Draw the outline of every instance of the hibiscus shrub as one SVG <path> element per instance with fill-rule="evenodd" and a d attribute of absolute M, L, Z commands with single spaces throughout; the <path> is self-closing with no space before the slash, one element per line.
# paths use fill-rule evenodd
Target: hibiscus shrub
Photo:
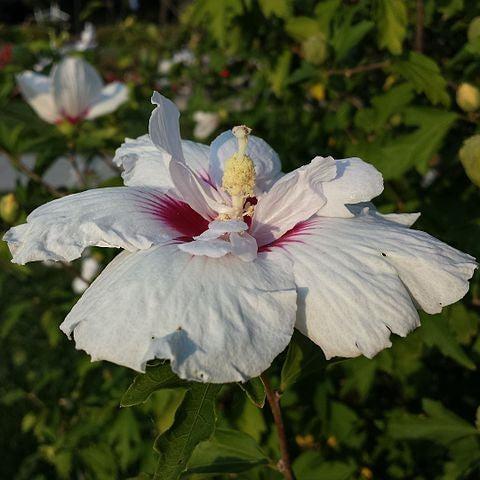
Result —
<path fill-rule="evenodd" d="M 360 157 L 382 172 L 386 189 L 374 202 L 382 214 L 422 212 L 414 227 L 480 259 L 480 3 L 466 0 L 200 0 L 185 3 L 176 21 L 164 26 L 137 20 L 133 13 L 114 25 L 97 22 L 96 38 L 70 36 L 67 22 L 30 20 L 18 26 L 0 25 L 0 224 L 2 235 L 45 202 L 95 186 L 118 186 L 123 183 L 112 158 L 125 137 L 144 135 L 152 107 L 148 100 L 155 89 L 179 105 L 182 136 L 206 143 L 234 125 L 247 124 L 279 153 L 285 173 L 306 164 L 315 156 Z M 422 326 L 403 339 L 392 335 L 392 347 L 371 358 L 325 360 L 320 348 L 298 332 L 266 372 L 267 392 L 261 379 L 221 386 L 180 380 L 165 361 L 152 361 L 143 375 L 105 361 L 92 363 L 84 352 L 77 352 L 58 327 L 98 271 L 117 255 L 112 250 L 94 248 L 74 263 L 13 265 L 6 243 L 0 241 L 0 414 L 1 478 L 30 479 L 201 478 L 280 479 L 286 474 L 275 422 L 267 400 L 281 407 L 294 475 L 298 480 L 401 479 L 432 480 L 477 479 L 480 475 L 480 388 L 477 371 L 480 358 L 480 281 L 476 273 L 466 298 L 435 315 L 420 314 Z M 65 53 L 82 57 L 93 64 L 106 84 L 117 81 L 127 84 L 129 99 L 112 112 L 91 120 L 44 122 L 22 98 L 15 77 L 26 69 L 48 74 Z M 85 2 L 81 20 L 100 20 L 99 1 Z"/>

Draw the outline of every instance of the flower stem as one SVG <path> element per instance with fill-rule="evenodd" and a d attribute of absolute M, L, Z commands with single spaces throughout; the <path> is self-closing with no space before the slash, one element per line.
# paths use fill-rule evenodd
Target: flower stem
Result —
<path fill-rule="evenodd" d="M 281 411 L 280 402 L 281 395 L 279 392 L 272 389 L 269 379 L 265 374 L 261 374 L 261 378 L 264 384 L 266 393 L 267 400 L 271 409 L 280 445 L 281 458 L 277 465 L 278 470 L 281 472 L 286 480 L 295 480 L 295 478 L 291 465 L 287 439 Z"/>

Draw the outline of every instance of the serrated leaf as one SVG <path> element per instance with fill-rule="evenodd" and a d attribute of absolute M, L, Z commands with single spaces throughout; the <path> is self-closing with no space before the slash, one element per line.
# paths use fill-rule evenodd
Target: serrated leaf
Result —
<path fill-rule="evenodd" d="M 133 382 L 129 387 L 123 396 L 120 403 L 121 407 L 128 407 L 145 402 L 150 396 L 154 392 L 160 389 L 185 388 L 189 386 L 188 382 L 179 378 L 176 374 L 173 373 L 168 363 L 162 363 L 157 365 L 147 366 L 145 374 L 140 374 L 136 376 Z"/>
<path fill-rule="evenodd" d="M 214 431 L 216 418 L 215 411 L 215 400 L 222 386 L 215 384 L 192 383 L 190 388 L 185 395 L 184 399 L 177 411 L 174 423 L 168 430 L 157 438 L 155 444 L 155 450 L 161 455 L 153 478 L 159 480 L 177 480 L 185 470 L 188 462 L 196 446 L 201 442 L 210 438 Z"/>
<path fill-rule="evenodd" d="M 452 359 L 460 365 L 470 370 L 475 370 L 476 368 L 475 364 L 467 355 L 456 339 L 454 333 L 450 330 L 447 317 L 443 315 L 432 318 L 424 315 L 422 319 L 422 335 L 425 342 L 428 346 L 438 348 L 442 354 Z"/>
<path fill-rule="evenodd" d="M 253 438 L 243 432 L 235 430 L 218 428 L 210 439 L 199 444 L 195 449 L 188 463 L 187 474 L 200 473 L 211 474 L 234 473 L 240 473 L 262 465 L 269 464 L 269 459 Z"/>
<path fill-rule="evenodd" d="M 323 354 L 322 350 L 305 336 L 295 331 L 289 346 L 286 359 L 282 367 L 281 376 L 281 390 L 284 391 L 298 381 L 301 377 L 305 377 L 311 374 L 321 372 L 326 368 L 327 362 Z"/>
<path fill-rule="evenodd" d="M 244 391 L 251 402 L 259 408 L 263 408 L 265 401 L 266 396 L 265 387 L 260 377 L 255 377 L 244 383 L 238 383 L 239 387 Z"/>
<path fill-rule="evenodd" d="M 347 147 L 347 154 L 352 154 L 360 156 L 377 167 L 382 173 L 385 179 L 398 178 L 414 166 L 420 173 L 425 173 L 432 157 L 439 149 L 447 133 L 458 118 L 455 113 L 426 107 L 411 107 L 404 110 L 404 123 L 410 126 L 418 126 L 417 130 L 412 133 L 396 136 L 392 138 L 379 137 L 376 141 L 361 143 Z"/>
<path fill-rule="evenodd" d="M 377 7 L 376 12 L 376 20 L 378 31 L 378 43 L 380 48 L 387 48 L 392 54 L 397 55 L 402 54 L 402 45 L 406 35 L 407 25 L 407 8 L 404 0 L 381 0 L 376 3 Z"/>
<path fill-rule="evenodd" d="M 352 11 L 346 15 L 344 21 L 334 29 L 331 41 L 333 47 L 336 53 L 336 59 L 341 62 L 347 55 L 351 49 L 358 45 L 374 26 L 374 22 L 367 20 L 363 20 L 355 24 L 350 23 L 352 22 L 354 12 Z"/>
<path fill-rule="evenodd" d="M 424 93 L 433 104 L 441 103 L 448 107 L 450 103 L 450 98 L 447 91 L 447 82 L 443 77 L 437 63 L 431 58 L 425 55 L 415 52 L 410 52 L 408 60 L 396 60 L 392 66 L 392 70 L 403 77 L 413 85 L 417 92 Z"/>

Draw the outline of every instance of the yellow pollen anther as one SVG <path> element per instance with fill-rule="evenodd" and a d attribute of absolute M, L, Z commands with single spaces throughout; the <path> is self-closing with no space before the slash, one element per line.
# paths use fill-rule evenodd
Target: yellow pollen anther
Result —
<path fill-rule="evenodd" d="M 251 158 L 245 153 L 248 141 L 248 136 L 252 130 L 245 126 L 237 126 L 232 129 L 232 132 L 238 141 L 238 151 L 226 161 L 222 183 L 223 189 L 233 197 L 242 197 L 242 199 L 253 196 L 255 184 L 255 171 L 254 164 Z M 241 201 L 237 198 L 236 202 Z"/>

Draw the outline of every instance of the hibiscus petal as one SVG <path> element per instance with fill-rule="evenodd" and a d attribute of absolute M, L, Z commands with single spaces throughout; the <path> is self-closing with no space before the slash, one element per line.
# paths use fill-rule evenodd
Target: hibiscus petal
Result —
<path fill-rule="evenodd" d="M 19 88 L 24 98 L 34 110 L 40 118 L 49 123 L 55 123 L 60 117 L 59 113 L 56 106 L 52 91 L 52 81 L 50 77 L 38 74 L 30 71 L 26 71 L 16 77 Z"/>
<path fill-rule="evenodd" d="M 173 185 L 168 167 L 171 156 L 164 151 L 158 149 L 151 140 L 148 134 L 134 139 L 126 138 L 124 143 L 117 149 L 113 160 L 114 164 L 123 169 L 122 175 L 125 185 L 130 186 L 147 186 L 165 188 L 173 188 Z M 189 141 L 182 141 L 182 148 L 186 164 L 202 178 L 208 179 L 208 157 L 209 147 L 204 145 Z"/>
<path fill-rule="evenodd" d="M 123 83 L 117 82 L 112 82 L 103 88 L 99 97 L 97 97 L 91 105 L 86 116 L 87 119 L 93 119 L 112 112 L 128 100 L 128 88 Z"/>
<path fill-rule="evenodd" d="M 68 335 L 73 332 L 77 348 L 87 351 L 94 360 L 105 359 L 143 372 L 147 360 L 155 358 L 169 358 L 173 369 L 181 378 L 216 383 L 243 381 L 260 374 L 289 343 L 295 321 L 296 295 L 291 266 L 286 257 L 272 253 L 261 255 L 256 261 L 247 264 L 230 255 L 217 259 L 188 255 L 173 245 L 155 247 L 133 254 L 122 253 L 106 268 L 85 293 L 61 325 L 61 329 Z"/>
<path fill-rule="evenodd" d="M 422 232 L 409 229 L 397 223 L 371 216 L 362 216 L 351 219 L 340 219 L 317 217 L 308 221 L 308 226 L 287 241 L 278 243 L 293 260 L 299 299 L 297 328 L 321 347 L 328 359 L 334 356 L 352 357 L 361 354 L 371 357 L 391 344 L 389 338 L 391 332 L 404 336 L 420 324 L 413 301 L 429 313 L 439 312 L 441 308 L 462 298 L 468 290 L 468 281 L 477 265 L 472 257 L 463 253 Z"/>
<path fill-rule="evenodd" d="M 180 112 L 174 103 L 157 92 L 154 92 L 151 99 L 152 104 L 157 105 L 150 116 L 149 125 L 149 132 L 152 142 L 160 149 L 164 150 L 176 160 L 184 162 L 184 158 L 181 143 L 179 120 Z"/>
<path fill-rule="evenodd" d="M 79 119 L 87 115 L 89 109 L 95 100 L 101 95 L 103 84 L 102 80 L 97 72 L 89 63 L 78 57 L 67 57 L 56 66 L 53 75 L 53 85 L 54 95 L 57 107 L 62 114 L 73 120 Z"/>
<path fill-rule="evenodd" d="M 267 191 L 275 180 L 281 175 L 281 163 L 278 154 L 262 139 L 256 136 L 250 135 L 248 141 L 246 153 L 251 157 L 255 165 L 257 194 Z M 223 176 L 225 162 L 238 150 L 238 141 L 231 131 L 226 131 L 217 137 L 212 143 L 210 147 L 210 174 L 216 185 L 221 185 Z"/>
<path fill-rule="evenodd" d="M 179 235 L 177 231 L 156 213 L 159 190 L 119 187 L 95 189 L 65 197 L 48 203 L 34 210 L 27 218 L 27 223 L 12 228 L 4 235 L 4 240 L 8 242 L 15 263 L 24 264 L 30 261 L 43 260 L 69 261 L 79 257 L 84 249 L 89 246 L 118 247 L 131 251 L 148 248 L 152 245 L 160 243 Z"/>
<path fill-rule="evenodd" d="M 236 232 L 230 234 L 230 241 L 232 249 L 232 254 L 238 257 L 242 260 L 246 262 L 251 262 L 257 258 L 258 246 L 256 239 L 247 233 L 234 233 Z"/>
<path fill-rule="evenodd" d="M 134 139 L 126 138 L 124 143 L 116 150 L 113 160 L 114 164 L 123 169 L 122 176 L 125 185 L 130 186 L 144 186 L 166 188 L 172 188 L 173 186 L 168 167 L 170 155 L 163 151 L 160 151 L 152 142 L 148 134 Z"/>
<path fill-rule="evenodd" d="M 329 217 L 351 217 L 354 215 L 344 206 L 347 204 L 355 204 L 361 202 L 366 202 L 379 195 L 383 190 L 383 179 L 381 174 L 371 165 L 358 158 L 336 159 L 337 171 L 337 175 L 335 179 L 327 183 L 323 186 L 324 192 L 327 202 L 318 213 L 318 215 Z"/>
<path fill-rule="evenodd" d="M 201 239 L 203 240 L 195 240 L 191 242 L 183 243 L 178 245 L 179 249 L 191 255 L 200 256 L 205 256 L 213 258 L 219 258 L 231 253 L 232 248 L 230 243 L 227 241 L 219 239 L 211 239 L 207 240 Z"/>
<path fill-rule="evenodd" d="M 336 176 L 336 163 L 332 158 L 315 157 L 310 164 L 302 167 L 284 176 L 274 184 L 272 188 L 260 199 L 255 207 L 250 233 L 256 238 L 259 246 L 265 245 L 272 242 L 294 227 L 298 223 L 309 218 L 319 210 L 326 202 L 323 192 L 323 185 Z"/>
<path fill-rule="evenodd" d="M 170 173 L 172 181 L 176 189 L 180 194 L 183 200 L 192 207 L 192 208 L 206 219 L 210 220 L 216 218 L 218 214 L 228 208 L 223 203 L 222 197 L 217 190 L 199 176 L 184 163 L 173 160 L 171 160 L 169 166 Z"/>

